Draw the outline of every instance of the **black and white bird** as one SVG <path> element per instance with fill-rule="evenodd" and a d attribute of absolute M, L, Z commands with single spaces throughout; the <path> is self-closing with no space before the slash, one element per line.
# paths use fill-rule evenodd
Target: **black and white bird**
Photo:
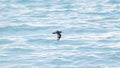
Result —
<path fill-rule="evenodd" d="M 58 30 L 52 33 L 53 34 L 57 34 L 57 41 L 59 41 L 60 40 L 62 31 L 58 31 Z"/>

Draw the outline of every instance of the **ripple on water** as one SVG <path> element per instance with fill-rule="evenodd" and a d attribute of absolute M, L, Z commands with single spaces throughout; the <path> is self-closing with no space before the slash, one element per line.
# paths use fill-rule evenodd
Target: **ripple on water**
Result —
<path fill-rule="evenodd" d="M 23 54 L 30 53 L 36 51 L 32 49 L 22 48 L 10 48 L 6 50 L 8 54 L 20 54 L 18 55 Z"/>
<path fill-rule="evenodd" d="M 2 45 L 6 44 L 10 44 L 14 42 L 13 41 L 6 39 L 0 39 L 0 44 Z"/>

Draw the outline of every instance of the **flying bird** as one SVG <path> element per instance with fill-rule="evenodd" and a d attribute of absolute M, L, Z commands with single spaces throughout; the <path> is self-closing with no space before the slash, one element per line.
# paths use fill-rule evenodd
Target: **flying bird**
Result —
<path fill-rule="evenodd" d="M 60 40 L 62 31 L 58 31 L 58 30 L 52 33 L 53 34 L 57 34 L 57 41 L 59 41 Z"/>

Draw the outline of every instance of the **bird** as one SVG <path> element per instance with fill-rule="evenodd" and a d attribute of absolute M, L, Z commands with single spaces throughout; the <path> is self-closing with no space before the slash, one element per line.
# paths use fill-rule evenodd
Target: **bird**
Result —
<path fill-rule="evenodd" d="M 58 31 L 56 31 L 51 34 L 57 34 L 57 41 L 59 41 L 60 40 L 62 31 L 56 30 Z"/>

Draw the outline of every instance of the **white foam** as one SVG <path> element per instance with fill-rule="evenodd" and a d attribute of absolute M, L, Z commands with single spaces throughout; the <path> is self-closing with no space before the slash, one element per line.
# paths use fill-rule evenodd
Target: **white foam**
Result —
<path fill-rule="evenodd" d="M 13 41 L 19 43 L 23 43 L 27 40 L 22 36 L 4 36 L 6 37 L 1 37 L 1 39 L 5 39 Z"/>
<path fill-rule="evenodd" d="M 81 40 L 79 39 L 86 40 L 98 40 L 102 39 L 113 40 L 120 40 L 120 38 L 119 37 L 108 39 L 106 38 L 111 37 L 119 36 L 120 34 L 119 32 L 108 32 L 106 33 L 95 34 L 93 33 L 89 33 L 89 35 L 87 34 L 72 34 L 65 36 L 64 35 L 64 39 L 70 39 L 68 40 L 73 39 L 79 40 L 77 39 Z"/>

